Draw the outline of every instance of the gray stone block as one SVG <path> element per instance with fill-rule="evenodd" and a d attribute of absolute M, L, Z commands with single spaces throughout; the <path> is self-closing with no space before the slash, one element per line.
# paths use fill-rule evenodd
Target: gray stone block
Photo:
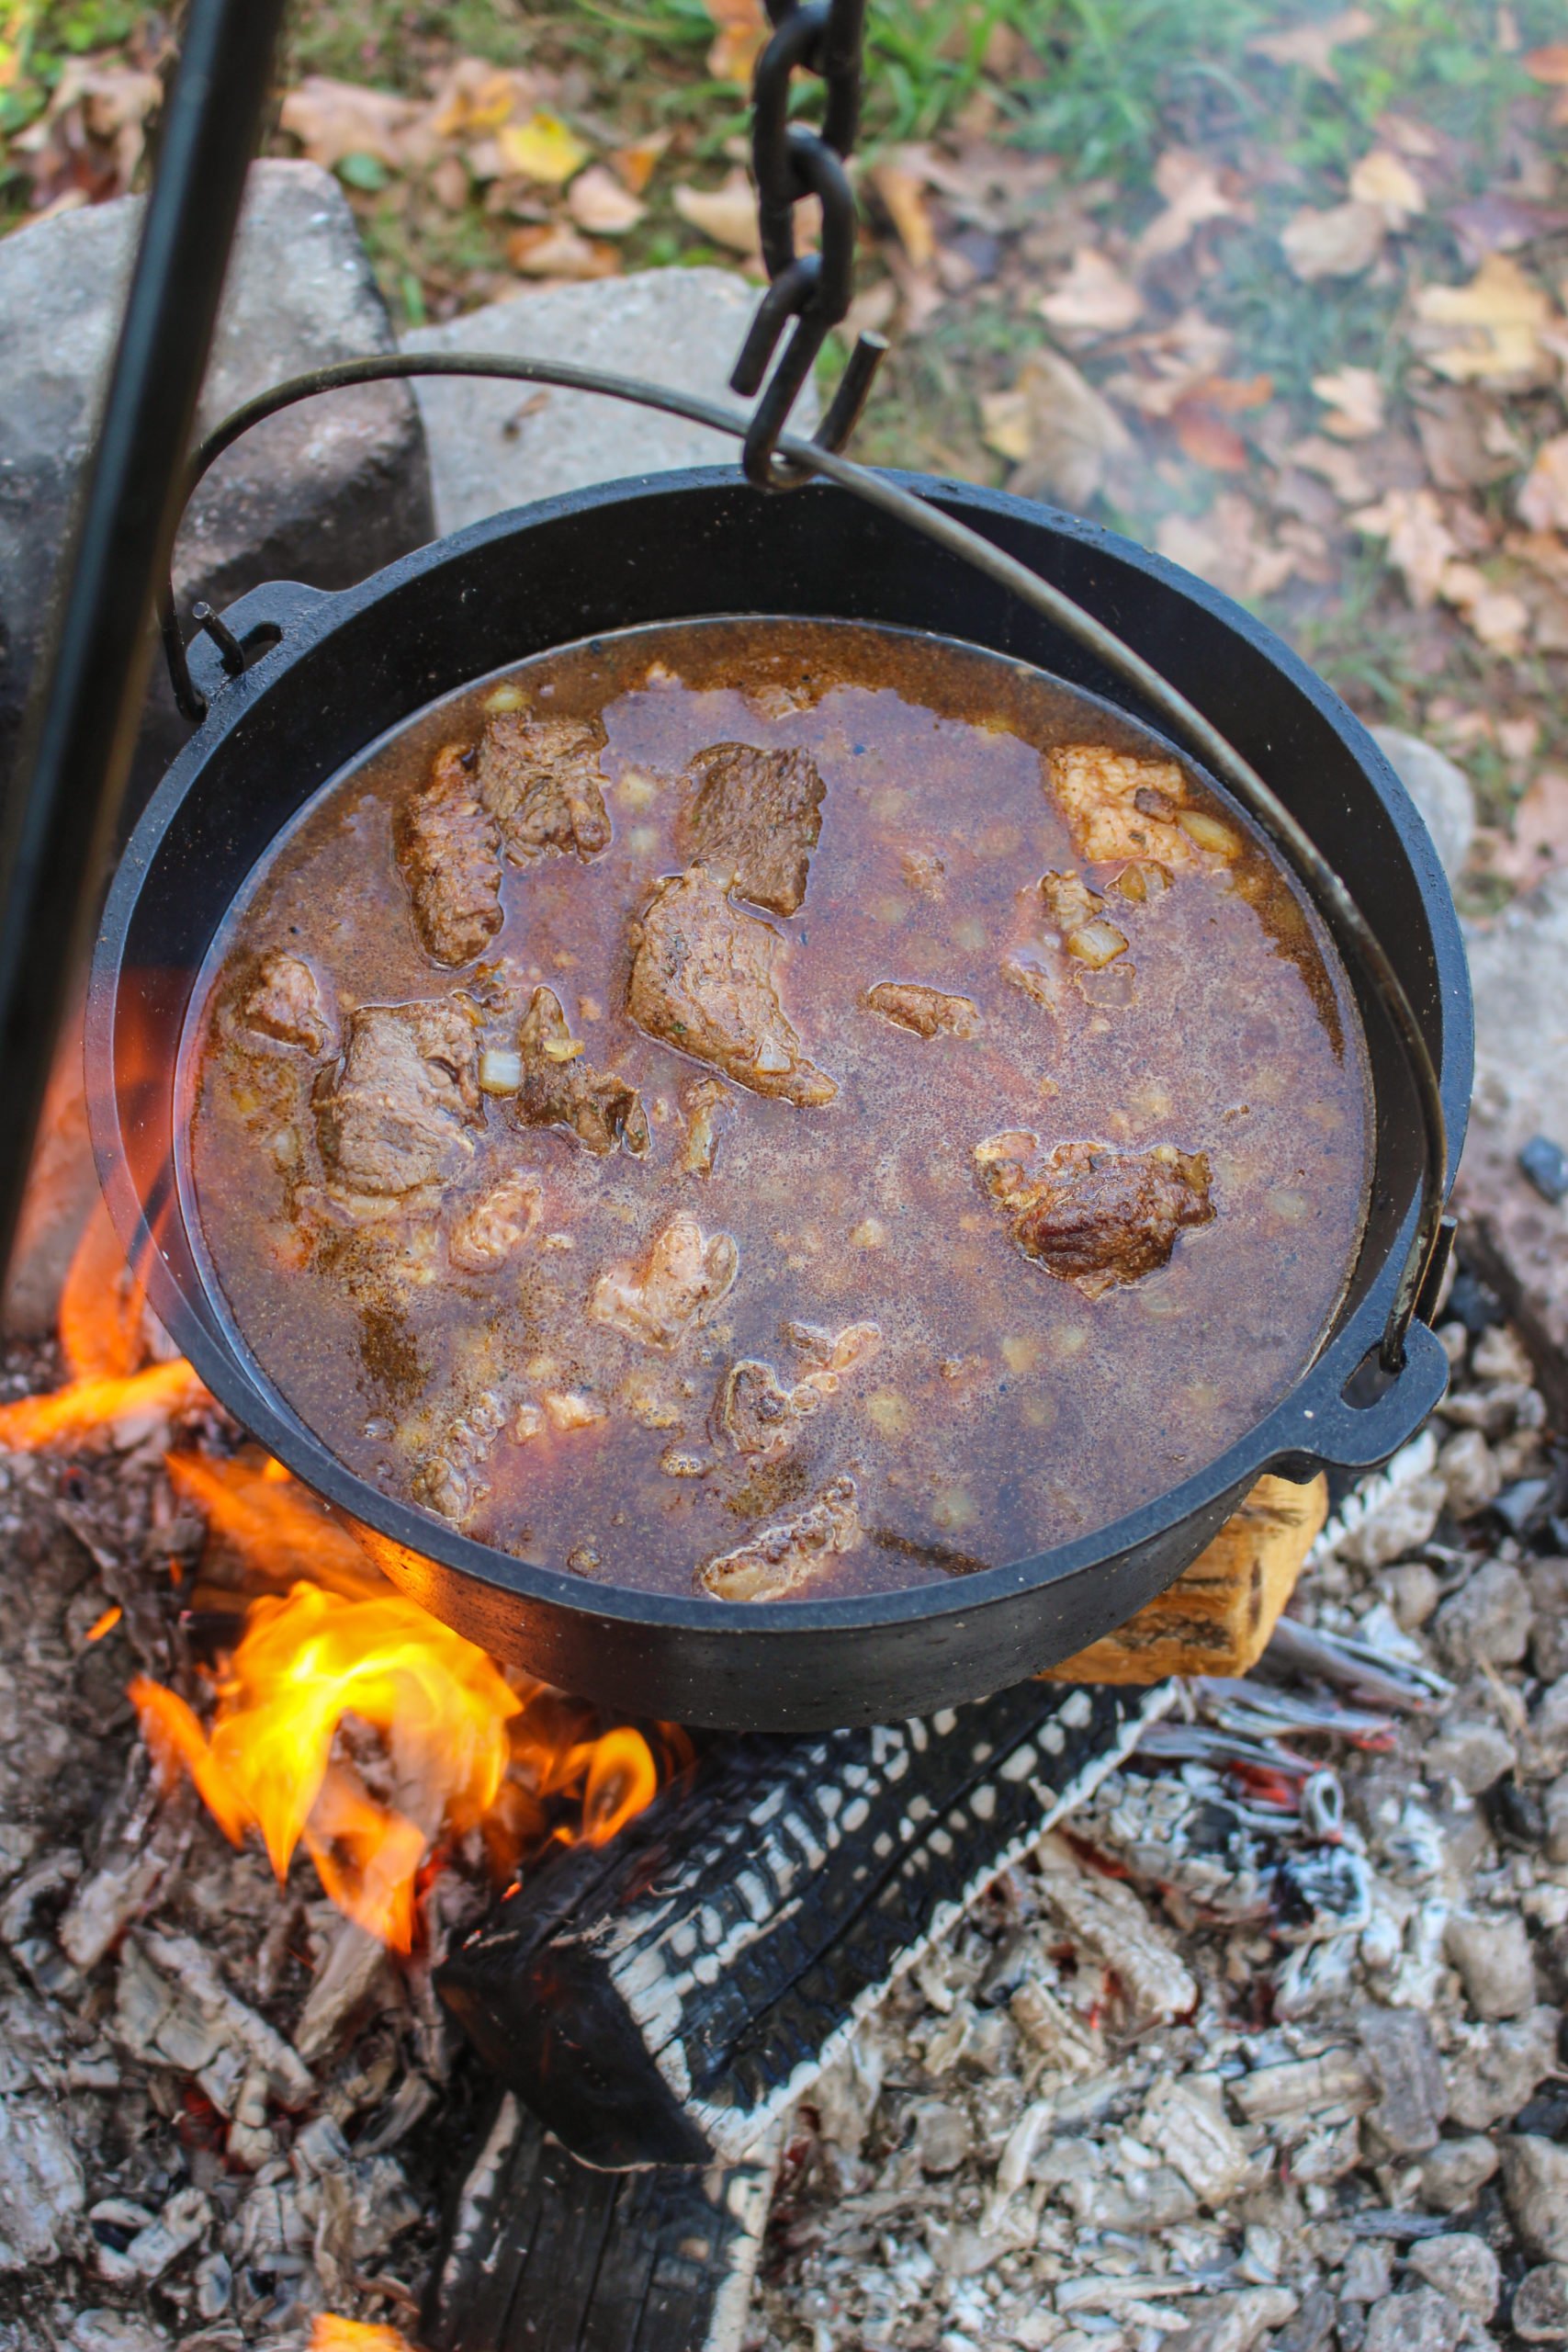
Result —
<path fill-rule="evenodd" d="M 625 476 L 737 459 L 738 442 L 686 422 L 598 397 L 518 383 L 471 379 L 416 382 L 429 446 L 438 526 L 443 534 L 517 505 Z M 572 362 L 628 375 L 742 408 L 727 381 L 758 299 L 758 289 L 736 274 L 715 268 L 671 268 L 514 295 L 440 326 L 410 332 L 401 340 L 409 352 L 476 352 Z M 810 431 L 818 421 L 814 388 L 808 384 L 795 411 L 795 429 Z"/>
<path fill-rule="evenodd" d="M 11 768 L 44 611 L 95 431 L 141 219 L 141 199 L 130 198 L 65 213 L 0 241 L 0 777 Z M 221 458 L 194 501 L 176 548 L 176 588 L 183 609 L 199 596 L 221 605 L 264 579 L 290 576 L 327 588 L 344 587 L 432 536 L 434 526 L 419 412 L 404 386 L 388 384 L 332 394 L 269 421 Z M 201 432 L 269 383 L 329 361 L 393 348 L 389 324 L 345 198 L 331 175 L 306 163 L 265 161 L 254 167 L 200 408 Z M 139 800 L 186 733 L 156 673 L 132 785 Z"/>

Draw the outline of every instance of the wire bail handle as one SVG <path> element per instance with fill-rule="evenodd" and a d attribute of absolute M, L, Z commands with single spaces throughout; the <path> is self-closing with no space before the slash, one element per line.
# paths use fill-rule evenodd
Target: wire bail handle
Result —
<path fill-rule="evenodd" d="M 852 300 L 857 211 L 846 164 L 859 128 L 864 0 L 766 0 L 773 32 L 758 58 L 753 81 L 752 150 L 761 249 L 770 280 L 730 378 L 731 390 L 746 398 L 761 393 L 743 444 L 742 466 L 752 485 L 767 492 L 797 487 L 809 477 L 776 456 L 778 442 L 829 333 L 844 320 Z M 830 452 L 842 449 L 854 427 L 886 346 L 881 336 L 862 334 L 814 440 Z M 822 131 L 789 120 L 790 81 L 797 69 L 819 74 L 827 88 Z M 813 195 L 821 204 L 819 252 L 800 255 L 795 243 L 795 206 Z M 793 318 L 795 329 L 764 390 L 764 379 L 785 327 Z"/>

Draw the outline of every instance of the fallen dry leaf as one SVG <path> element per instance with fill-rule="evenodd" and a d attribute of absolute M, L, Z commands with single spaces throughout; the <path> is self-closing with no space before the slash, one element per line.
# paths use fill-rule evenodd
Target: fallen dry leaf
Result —
<path fill-rule="evenodd" d="M 626 189 L 614 173 L 602 164 L 592 164 L 580 173 L 572 181 L 567 198 L 568 208 L 577 225 L 592 235 L 612 236 L 626 234 L 646 217 L 647 206 Z"/>
<path fill-rule="evenodd" d="M 532 77 L 476 57 L 463 57 L 454 62 L 436 85 L 431 103 L 430 126 L 436 139 L 458 140 L 491 134 L 514 117 L 521 119 L 534 108 L 537 88 Z"/>
<path fill-rule="evenodd" d="M 1429 327 L 1461 329 L 1461 339 L 1450 343 L 1441 339 L 1422 353 L 1428 366 L 1451 380 L 1524 386 L 1551 379 L 1551 363 L 1540 339 L 1553 314 L 1551 300 L 1505 254 L 1491 254 L 1468 287 L 1427 286 L 1418 292 L 1414 305 L 1417 318 Z"/>
<path fill-rule="evenodd" d="M 716 27 L 716 37 L 707 53 L 706 69 L 715 80 L 748 85 L 757 55 L 769 37 L 771 28 L 761 0 L 703 0 L 707 15 Z"/>
<path fill-rule="evenodd" d="M 1438 488 L 1457 491 L 1486 487 L 1522 471 L 1528 456 L 1501 405 L 1475 386 L 1445 385 L 1419 390 L 1416 401 L 1416 424 L 1429 473 Z"/>
<path fill-rule="evenodd" d="M 923 175 L 906 155 L 905 159 L 890 158 L 874 166 L 869 176 L 909 261 L 918 268 L 925 267 L 934 257 L 936 242 L 926 197 Z"/>
<path fill-rule="evenodd" d="M 1248 461 L 1248 447 L 1239 433 L 1214 408 L 1204 402 L 1187 401 L 1178 404 L 1171 416 L 1179 447 L 1190 460 L 1213 471 L 1244 472 Z"/>
<path fill-rule="evenodd" d="M 152 72 L 73 59 L 64 65 L 43 116 L 10 141 L 14 153 L 29 157 L 35 207 L 55 213 L 74 209 L 78 202 L 98 202 L 127 193 L 145 149 L 147 123 L 161 103 L 164 85 Z"/>
<path fill-rule="evenodd" d="M 1523 60 L 1526 70 L 1534 79 L 1551 85 L 1568 86 L 1568 41 L 1544 46 L 1528 53 Z"/>
<path fill-rule="evenodd" d="M 1325 210 L 1304 208 L 1297 212 L 1280 233 L 1280 241 L 1293 276 L 1309 284 L 1324 277 L 1359 276 L 1377 258 L 1387 231 L 1386 218 L 1378 207 L 1352 200 Z"/>
<path fill-rule="evenodd" d="M 1460 553 L 1459 545 L 1448 526 L 1439 503 L 1432 490 L 1391 489 L 1378 504 L 1356 512 L 1349 519 L 1359 531 L 1386 539 L 1389 560 L 1403 575 L 1413 603 L 1419 608 L 1429 608 L 1439 594 L 1445 569 Z"/>
<path fill-rule="evenodd" d="M 1348 506 L 1372 499 L 1373 486 L 1367 479 L 1356 452 L 1338 442 L 1310 435 L 1292 446 L 1286 452 L 1288 461 L 1326 481 L 1339 503 Z"/>
<path fill-rule="evenodd" d="M 1131 337 L 1122 347 L 1137 371 L 1112 377 L 1101 387 L 1107 395 L 1149 417 L 1168 418 L 1184 399 L 1211 395 L 1231 355 L 1234 340 L 1230 333 L 1190 308 L 1163 328 Z"/>
<path fill-rule="evenodd" d="M 1156 544 L 1160 553 L 1232 595 L 1257 599 L 1276 593 L 1300 567 L 1301 551 L 1298 547 L 1269 542 L 1264 536 L 1261 518 L 1250 501 L 1237 492 L 1226 492 L 1217 498 L 1209 513 L 1201 517 L 1167 516 L 1158 526 Z"/>
<path fill-rule="evenodd" d="M 617 176 L 631 194 L 640 196 L 647 188 L 659 162 L 671 143 L 671 132 L 661 132 L 612 152 L 607 160 Z"/>
<path fill-rule="evenodd" d="M 1339 76 L 1331 58 L 1333 51 L 1367 38 L 1376 28 L 1376 18 L 1364 8 L 1353 6 L 1320 22 L 1304 24 L 1283 32 L 1256 36 L 1247 42 L 1247 51 L 1280 66 L 1301 66 L 1318 78 L 1337 85 Z"/>
<path fill-rule="evenodd" d="M 427 107 L 398 95 L 313 74 L 284 96 L 279 119 L 281 129 L 299 142 L 305 158 L 331 171 L 350 155 L 367 155 L 392 169 L 426 160 L 435 139 Z"/>
<path fill-rule="evenodd" d="M 1382 431 L 1384 420 L 1382 382 L 1374 370 L 1348 366 L 1334 372 L 1313 379 L 1312 390 L 1329 411 L 1324 420 L 1324 430 L 1340 441 L 1370 437 Z"/>
<path fill-rule="evenodd" d="M 471 183 L 468 167 L 460 156 L 449 153 L 439 160 L 429 175 L 429 186 L 437 201 L 447 210 L 456 213 L 464 209 L 471 194 Z"/>
<path fill-rule="evenodd" d="M 1125 331 L 1134 323 L 1143 311 L 1143 298 L 1137 287 L 1096 248 L 1085 246 L 1077 250 L 1066 277 L 1036 306 L 1039 312 L 1055 328 L 1088 340 Z"/>
<path fill-rule="evenodd" d="M 566 184 L 588 161 L 592 151 L 558 115 L 539 109 L 523 122 L 504 124 L 495 137 L 508 172 L 538 184 L 552 187 Z"/>
<path fill-rule="evenodd" d="M 1375 128 L 1381 141 L 1406 156 L 1420 161 L 1434 161 L 1442 152 L 1442 141 L 1428 125 L 1416 119 L 1386 111 L 1378 119 Z"/>
<path fill-rule="evenodd" d="M 1502 191 L 1489 190 L 1448 209 L 1446 219 L 1454 232 L 1463 259 L 1472 268 L 1478 268 L 1492 253 L 1518 250 L 1568 228 L 1568 211 L 1525 200 Z"/>
<path fill-rule="evenodd" d="M 1517 508 L 1520 517 L 1532 531 L 1568 533 L 1568 432 L 1548 440 L 1537 451 L 1529 471 L 1517 495 Z"/>
<path fill-rule="evenodd" d="M 761 252 L 755 196 L 748 175 L 737 165 L 720 188 L 704 191 L 686 185 L 675 187 L 672 201 L 680 216 L 711 241 L 746 256 Z"/>
<path fill-rule="evenodd" d="M 622 267 L 622 258 L 612 244 L 591 241 L 566 221 L 521 227 L 507 240 L 507 257 L 512 267 L 525 277 L 572 280 L 590 280 L 617 275 Z"/>
<path fill-rule="evenodd" d="M 1477 639 L 1494 652 L 1511 657 L 1522 652 L 1529 623 L 1529 608 L 1516 593 L 1495 587 L 1475 565 L 1461 561 L 1444 565 L 1438 587 L 1443 600 L 1458 610 Z"/>
<path fill-rule="evenodd" d="M 1529 888 L 1568 865 L 1568 774 L 1559 769 L 1541 770 L 1521 797 L 1514 812 L 1510 836 L 1494 844 L 1490 868 L 1522 888 Z"/>
<path fill-rule="evenodd" d="M 1032 354 L 1023 364 L 1012 390 L 987 396 L 980 402 L 986 445 L 1013 462 L 1016 470 L 1008 486 L 1024 497 L 1047 492 L 1073 507 L 1084 508 L 1101 487 L 1110 460 L 1133 453 L 1132 437 L 1112 407 L 1064 356 L 1047 349 Z"/>
<path fill-rule="evenodd" d="M 1167 258 L 1184 249 L 1200 225 L 1215 219 L 1250 217 L 1250 207 L 1240 205 L 1225 193 L 1218 167 L 1190 150 L 1177 148 L 1165 151 L 1156 163 L 1154 177 L 1156 189 L 1165 199 L 1165 209 L 1149 222 L 1137 240 L 1134 251 L 1136 266 L 1142 269 L 1156 259 Z"/>
<path fill-rule="evenodd" d="M 1349 194 L 1355 201 L 1371 206 L 1382 213 L 1389 229 L 1397 231 L 1426 209 L 1426 193 L 1406 163 L 1387 148 L 1373 149 L 1354 166 L 1349 180 Z"/>

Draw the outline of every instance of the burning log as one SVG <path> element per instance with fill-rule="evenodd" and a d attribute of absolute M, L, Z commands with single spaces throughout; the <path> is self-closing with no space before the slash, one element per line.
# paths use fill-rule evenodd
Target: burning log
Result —
<path fill-rule="evenodd" d="M 579 2155 L 594 2165 L 702 2165 L 745 2156 L 848 2040 L 855 2025 L 991 1880 L 1090 1794 L 1173 1702 L 1170 1685 L 1134 1693 L 1027 1683 L 977 1702 L 905 1724 L 790 1739 L 753 1737 L 715 1745 L 605 1848 L 582 1845 L 532 1873 L 436 1974 L 437 1987 L 488 2064 Z"/>
<path fill-rule="evenodd" d="M 776 2136 L 741 2165 L 708 2168 L 666 2167 L 609 2175 L 579 2163 L 508 2093 L 482 2140 L 462 2191 L 421 2337 L 432 2352 L 559 2352 L 591 2344 L 597 2352 L 739 2352 L 776 2165 Z"/>

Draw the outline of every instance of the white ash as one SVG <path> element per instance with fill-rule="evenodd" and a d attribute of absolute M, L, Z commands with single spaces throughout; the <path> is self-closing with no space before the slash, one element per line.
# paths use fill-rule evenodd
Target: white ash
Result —
<path fill-rule="evenodd" d="M 1314 1549 L 1291 1614 L 1410 1683 L 1372 1746 L 1287 1726 L 1267 1664 L 1243 1686 L 1191 1686 L 1188 1726 L 1168 1721 L 1047 1846 L 1019 1863 L 901 1986 L 798 2113 L 787 2143 L 749 2352 L 1452 2352 L 1506 2342 L 1568 2344 L 1568 2074 L 1557 2055 L 1568 1973 L 1568 1540 L 1498 1517 L 1520 1478 L 1555 1479 L 1561 1456 L 1518 1340 L 1495 1323 L 1475 1340 L 1456 1321 L 1444 1330 L 1456 1383 L 1440 1416 L 1388 1468 L 1338 1504 Z M 1336 1789 L 1230 1767 L 1247 1743 L 1326 1766 L 1345 1801 L 1338 1840 L 1313 1826 Z M 1181 2010 L 1151 2000 L 1136 1960 L 1121 1974 L 1112 1917 L 1131 1955 L 1153 1944 L 1193 1992 Z M 1343 1683 L 1319 1700 L 1377 1713 L 1380 1698 Z"/>

